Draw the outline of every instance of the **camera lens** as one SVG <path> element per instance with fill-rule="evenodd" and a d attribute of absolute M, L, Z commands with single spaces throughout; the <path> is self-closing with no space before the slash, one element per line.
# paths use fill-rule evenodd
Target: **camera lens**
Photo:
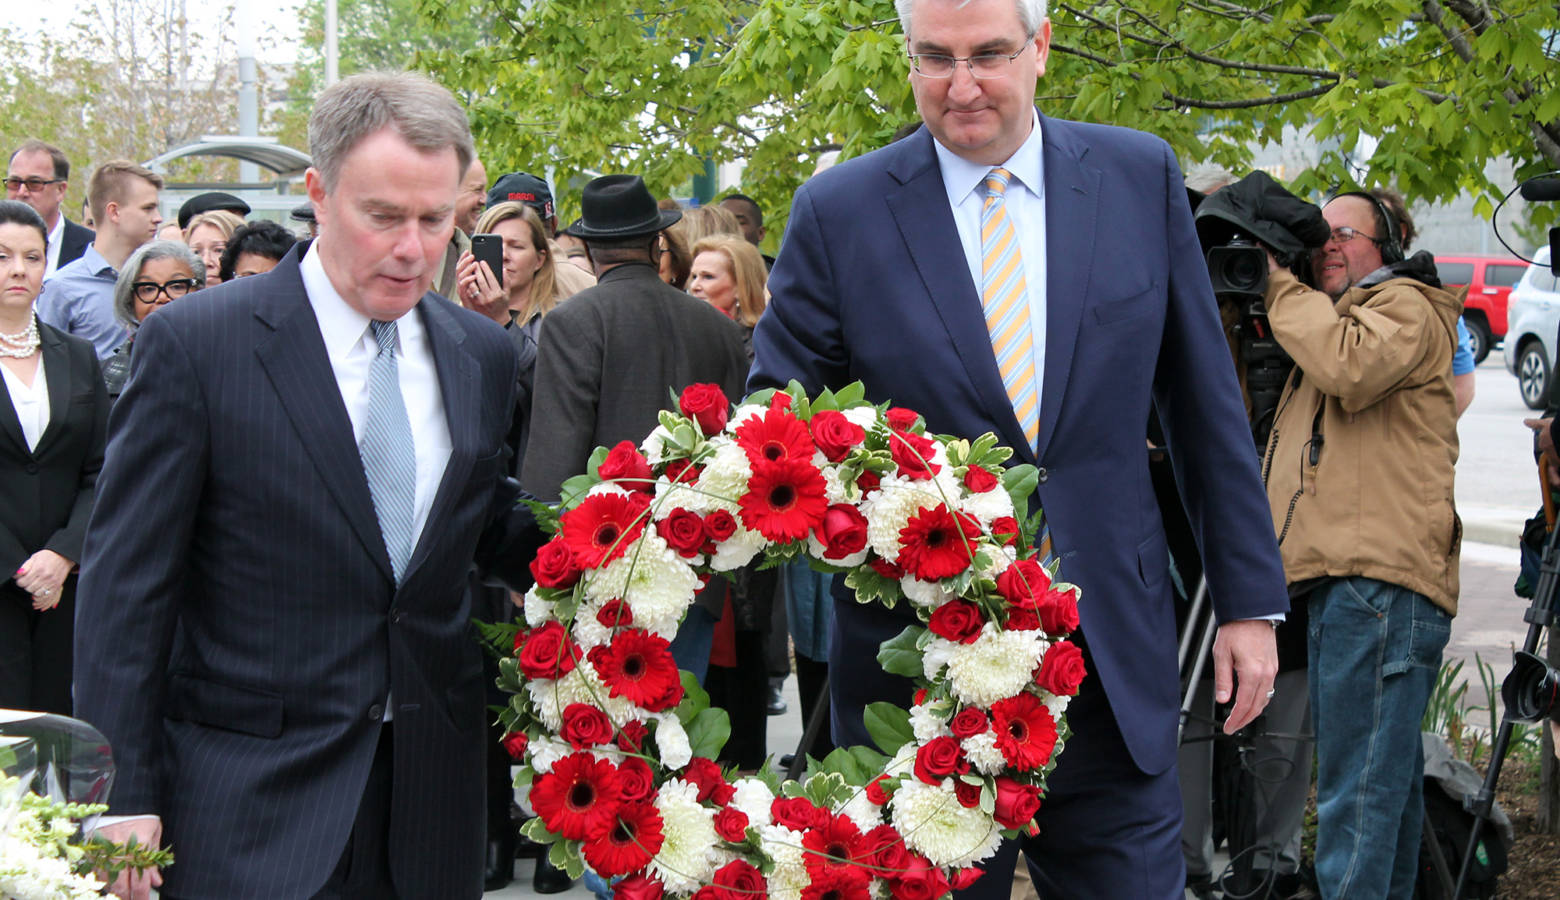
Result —
<path fill-rule="evenodd" d="M 1556 702 L 1560 697 L 1560 674 L 1542 659 L 1532 653 L 1516 652 L 1512 670 L 1502 684 L 1502 699 L 1509 717 L 1516 722 L 1534 723 L 1557 715 Z"/>
<path fill-rule="evenodd" d="M 1261 247 L 1232 244 L 1213 248 L 1208 252 L 1207 261 L 1211 283 L 1216 293 L 1231 293 L 1261 295 L 1265 289 L 1267 272 L 1267 255 Z"/>

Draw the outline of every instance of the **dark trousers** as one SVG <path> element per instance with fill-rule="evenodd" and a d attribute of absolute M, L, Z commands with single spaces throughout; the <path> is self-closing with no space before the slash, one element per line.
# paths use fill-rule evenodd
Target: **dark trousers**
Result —
<path fill-rule="evenodd" d="M 795 663 L 801 707 L 801 718 L 804 729 L 810 721 L 816 707 L 821 703 L 824 707 L 824 725 L 816 736 L 813 746 L 807 749 L 807 754 L 821 760 L 835 748 L 828 724 L 830 715 L 828 694 L 825 690 L 830 675 L 827 660 L 816 660 L 797 652 L 795 656 Z"/>
<path fill-rule="evenodd" d="M 393 898 L 397 896 L 391 877 L 388 855 L 388 839 L 393 773 L 393 723 L 385 723 L 382 731 L 355 820 L 339 862 L 324 886 L 315 896 L 315 900 L 369 900 L 373 898 Z"/>
<path fill-rule="evenodd" d="M 710 697 L 711 706 L 725 709 L 730 719 L 731 733 L 719 761 L 745 769 L 756 769 L 762 765 L 766 755 L 768 674 L 764 653 L 764 635 L 756 631 L 736 630 L 735 635 L 737 667 L 711 665 L 706 673 L 705 687 Z"/>
<path fill-rule="evenodd" d="M 13 709 L 72 715 L 72 688 L 73 630 L 76 576 L 72 575 L 65 580 L 59 603 L 48 611 L 33 610 L 31 596 L 11 583 L 0 589 L 0 709 Z"/>

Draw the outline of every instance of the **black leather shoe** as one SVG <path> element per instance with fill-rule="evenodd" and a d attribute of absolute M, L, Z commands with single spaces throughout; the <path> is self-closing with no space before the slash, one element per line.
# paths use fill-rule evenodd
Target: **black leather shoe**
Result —
<path fill-rule="evenodd" d="M 788 706 L 783 697 L 781 684 L 774 679 L 770 679 L 768 689 L 767 714 L 771 716 L 784 715 L 788 710 Z"/>
<path fill-rule="evenodd" d="M 484 882 L 484 891 L 499 890 L 509 885 L 514 878 L 515 844 L 512 835 L 498 835 L 489 839 L 487 843 Z"/>
<path fill-rule="evenodd" d="M 540 857 L 548 850 L 545 845 L 535 842 L 523 833 L 520 828 L 533 817 L 522 814 L 517 818 L 513 818 L 516 836 L 515 851 L 516 857 L 520 859 L 535 859 Z"/>
<path fill-rule="evenodd" d="M 547 855 L 543 854 L 538 859 L 533 881 L 533 887 L 536 892 L 542 894 L 552 894 L 559 893 L 569 890 L 573 881 L 566 872 L 552 865 Z"/>

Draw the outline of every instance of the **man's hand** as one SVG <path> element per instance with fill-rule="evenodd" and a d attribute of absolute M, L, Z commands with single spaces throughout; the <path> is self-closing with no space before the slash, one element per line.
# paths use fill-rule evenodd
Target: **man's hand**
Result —
<path fill-rule="evenodd" d="M 59 602 L 64 581 L 74 567 L 74 563 L 53 551 L 44 549 L 33 554 L 18 568 L 14 576 L 17 586 L 32 595 L 34 609 L 40 611 L 51 609 Z"/>
<path fill-rule="evenodd" d="M 96 830 L 96 834 L 108 840 L 118 843 L 127 843 L 132 836 L 142 845 L 160 848 L 162 826 L 159 818 L 150 816 L 132 819 L 101 826 Z M 122 872 L 110 887 L 112 894 L 125 900 L 149 900 L 151 889 L 162 886 L 161 874 L 155 867 L 139 874 L 128 869 Z"/>
<path fill-rule="evenodd" d="M 1272 622 L 1264 620 L 1238 620 L 1224 623 L 1218 629 L 1213 651 L 1216 700 L 1221 703 L 1228 702 L 1232 695 L 1233 682 L 1238 682 L 1234 706 L 1224 728 L 1225 734 L 1232 734 L 1255 719 L 1269 703 L 1278 667 L 1275 632 Z"/>

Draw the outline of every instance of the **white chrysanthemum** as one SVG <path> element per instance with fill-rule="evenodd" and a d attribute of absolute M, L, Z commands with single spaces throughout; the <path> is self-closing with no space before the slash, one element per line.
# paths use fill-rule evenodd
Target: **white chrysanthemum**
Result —
<path fill-rule="evenodd" d="M 815 452 L 813 460 L 814 465 L 821 473 L 825 483 L 825 497 L 830 505 L 854 502 L 846 495 L 846 487 L 840 476 L 840 470 L 826 459 L 821 452 Z"/>
<path fill-rule="evenodd" d="M 922 656 L 923 672 L 927 680 L 936 681 L 941 671 L 952 658 L 953 654 L 961 645 L 943 638 L 934 636 L 923 651 Z"/>
<path fill-rule="evenodd" d="M 749 419 L 758 416 L 763 416 L 768 410 L 768 406 L 748 403 L 739 406 L 735 409 L 728 421 L 726 431 L 733 434 Z"/>
<path fill-rule="evenodd" d="M 798 900 L 801 892 L 811 881 L 805 865 L 805 850 L 802 844 L 803 834 L 777 824 L 772 824 L 759 829 L 760 850 L 775 864 L 767 877 L 768 896 L 773 900 Z"/>
<path fill-rule="evenodd" d="M 614 482 L 608 481 L 601 481 L 592 486 L 587 492 L 586 497 L 591 497 L 616 494 L 617 495 L 628 496 L 631 491 Z"/>
<path fill-rule="evenodd" d="M 900 534 L 911 518 L 923 508 L 932 508 L 943 502 L 942 497 L 926 482 L 916 482 L 896 475 L 883 478 L 878 491 L 865 501 L 861 508 L 868 521 L 868 545 L 883 558 L 896 562 L 901 551 Z"/>
<path fill-rule="evenodd" d="M 966 809 L 958 801 L 950 780 L 934 787 L 910 778 L 896 791 L 890 803 L 892 824 L 904 837 L 907 847 L 924 855 L 936 866 L 965 866 L 985 858 L 993 853 L 1000 842 L 1000 830 L 993 820 L 978 807 Z"/>
<path fill-rule="evenodd" d="M 836 566 L 847 568 L 853 568 L 864 563 L 870 553 L 870 548 L 865 547 L 861 550 L 838 559 L 827 559 L 824 555 L 826 548 L 824 544 L 817 539 L 814 533 L 809 532 L 806 539 L 810 556 Z"/>
<path fill-rule="evenodd" d="M 716 552 L 710 556 L 710 569 L 716 572 L 728 572 L 746 565 L 768 545 L 768 541 L 758 532 L 747 529 L 739 520 L 737 529 L 731 537 L 717 545 Z"/>
<path fill-rule="evenodd" d="M 689 893 L 708 883 L 713 874 L 711 851 L 718 845 L 719 839 L 713 824 L 713 811 L 702 806 L 697 799 L 698 788 L 680 779 L 673 779 L 660 787 L 654 804 L 662 818 L 664 840 L 660 850 L 651 861 L 650 869 L 672 892 Z"/>
<path fill-rule="evenodd" d="M 527 592 L 524 597 L 523 611 L 527 625 L 532 628 L 539 627 L 547 622 L 556 619 L 555 610 L 555 603 L 541 598 L 538 594 L 538 587 L 534 584 Z"/>
<path fill-rule="evenodd" d="M 654 517 L 658 520 L 668 518 L 676 508 L 683 508 L 694 512 L 699 505 L 698 495 L 691 484 L 685 480 L 674 484 L 667 476 L 663 475 L 656 480 L 652 509 Z"/>
<path fill-rule="evenodd" d="M 662 763 L 671 770 L 680 770 L 692 760 L 692 751 L 688 736 L 681 722 L 674 713 L 667 713 L 660 716 L 654 734 Z"/>
<path fill-rule="evenodd" d="M 837 811 L 848 818 L 863 832 L 867 831 L 883 823 L 882 808 L 871 802 L 865 789 L 858 789 L 853 794 Z"/>
<path fill-rule="evenodd" d="M 744 777 L 733 782 L 734 794 L 729 804 L 748 816 L 749 826 L 760 827 L 769 825 L 772 821 L 772 806 L 775 796 L 772 790 L 761 780 L 751 777 Z"/>
<path fill-rule="evenodd" d="M 994 579 L 1005 571 L 1012 565 L 1017 553 L 1016 548 L 987 542 L 984 549 L 990 561 L 990 565 L 980 569 L 978 574 L 982 577 Z"/>
<path fill-rule="evenodd" d="M 549 731 L 556 733 L 561 728 L 563 711 L 571 704 L 584 703 L 601 709 L 612 722 L 625 722 L 643 715 L 633 703 L 621 697 L 613 698 L 608 696 L 608 689 L 589 662 L 581 661 L 570 673 L 559 679 L 537 679 L 526 682 L 526 689 L 530 696 L 533 710 Z"/>
<path fill-rule="evenodd" d="M 978 518 L 987 529 L 996 518 L 1011 517 L 1015 515 L 1010 494 L 1000 484 L 986 492 L 969 494 L 959 504 L 962 509 Z"/>
<path fill-rule="evenodd" d="M 695 484 L 696 496 L 684 506 L 703 515 L 720 508 L 735 514 L 740 499 L 748 490 L 748 483 L 752 475 L 751 465 L 744 449 L 734 441 L 722 440 L 715 444 L 717 450 L 709 459 Z"/>
<path fill-rule="evenodd" d="M 916 704 L 912 706 L 909 712 L 909 721 L 917 742 L 924 744 L 939 736 L 950 733 L 942 710 L 932 706 Z"/>
<path fill-rule="evenodd" d="M 908 573 L 900 577 L 899 583 L 902 592 L 913 604 L 928 609 L 935 610 L 954 598 L 953 594 L 945 589 L 937 582 L 926 582 Z"/>
<path fill-rule="evenodd" d="M 1026 687 L 1046 647 L 1042 631 L 1000 631 L 994 623 L 987 622 L 974 644 L 958 644 L 949 659 L 947 679 L 953 694 L 966 703 L 986 708 L 998 701 L 1015 695 Z"/>
<path fill-rule="evenodd" d="M 872 406 L 856 406 L 841 411 L 842 415 L 850 422 L 865 430 L 869 431 L 881 424 L 882 420 L 876 408 Z"/>
<path fill-rule="evenodd" d="M 620 597 L 629 604 L 634 626 L 653 632 L 669 640 L 674 637 L 681 617 L 693 600 L 699 585 L 698 576 L 685 560 L 669 548 L 659 534 L 647 529 L 620 557 L 594 573 L 586 575 L 585 594 L 592 600 L 602 603 Z"/>
<path fill-rule="evenodd" d="M 587 599 L 580 607 L 572 623 L 571 634 L 575 641 L 585 650 L 610 643 L 614 629 L 601 623 L 597 617 L 605 602 Z"/>
<path fill-rule="evenodd" d="M 1048 692 L 1041 692 L 1045 704 L 1055 721 L 1059 722 L 1063 720 L 1066 710 L 1072 698 L 1068 696 L 1052 694 Z"/>
<path fill-rule="evenodd" d="M 913 773 L 918 747 L 916 741 L 908 741 L 900 747 L 885 768 L 885 773 L 892 777 Z"/>
<path fill-rule="evenodd" d="M 985 732 L 963 739 L 960 743 L 972 765 L 984 775 L 996 775 L 1002 773 L 1007 767 L 1007 762 L 1001 751 L 996 746 L 996 733 L 989 728 Z"/>
<path fill-rule="evenodd" d="M 658 465 L 666 460 L 666 447 L 671 438 L 671 432 L 659 423 L 641 444 L 639 449 L 651 466 Z"/>
<path fill-rule="evenodd" d="M 544 774 L 549 773 L 557 762 L 574 751 L 566 741 L 546 735 L 542 735 L 528 744 L 527 750 L 531 765 L 536 772 Z"/>

